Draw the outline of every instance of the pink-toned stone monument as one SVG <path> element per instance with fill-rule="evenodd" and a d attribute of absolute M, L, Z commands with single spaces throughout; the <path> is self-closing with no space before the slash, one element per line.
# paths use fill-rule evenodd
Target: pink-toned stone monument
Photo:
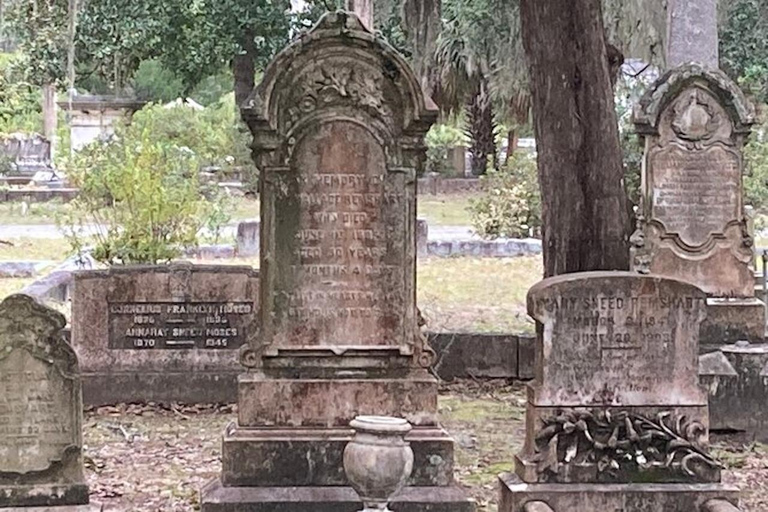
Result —
<path fill-rule="evenodd" d="M 414 468 L 404 491 L 391 502 L 395 510 L 472 511 L 475 505 L 453 483 L 453 441 L 437 423 L 437 381 L 427 370 L 435 357 L 420 330 L 415 298 L 416 256 L 416 175 L 425 160 L 424 135 L 436 118 L 436 110 L 403 58 L 350 12 L 327 13 L 314 28 L 281 52 L 266 70 L 264 79 L 242 110 L 254 138 L 254 157 L 260 172 L 261 217 L 260 330 L 241 351 L 241 362 L 249 371 L 240 376 L 238 419 L 224 433 L 221 478 L 202 490 L 203 512 L 279 510 L 359 510 L 359 500 L 344 476 L 342 452 L 354 434 L 348 424 L 357 415 L 383 415 L 404 418 L 414 427 L 407 437 L 414 454 Z"/>
<path fill-rule="evenodd" d="M 693 63 L 673 69 L 658 80 L 637 105 L 634 114 L 635 126 L 645 145 L 642 185 L 642 200 L 637 229 L 632 238 L 632 266 L 639 272 L 678 278 L 692 283 L 704 290 L 709 298 L 708 319 L 703 328 L 702 343 L 715 345 L 740 340 L 763 341 L 765 333 L 764 304 L 754 297 L 753 239 L 749 233 L 744 209 L 742 176 L 744 169 L 742 150 L 754 119 L 753 108 L 736 85 L 723 73 Z"/>
<path fill-rule="evenodd" d="M 628 272 L 589 272 L 560 276 L 542 281 L 528 291 L 528 313 L 540 323 L 536 352 L 536 376 L 528 391 L 525 444 L 515 463 L 515 474 L 501 476 L 500 512 L 555 511 L 691 512 L 704 511 L 712 504 L 738 508 L 737 490 L 720 483 L 720 464 L 707 452 L 708 432 L 707 394 L 697 380 L 699 327 L 706 314 L 706 295 L 697 287 L 682 281 Z"/>

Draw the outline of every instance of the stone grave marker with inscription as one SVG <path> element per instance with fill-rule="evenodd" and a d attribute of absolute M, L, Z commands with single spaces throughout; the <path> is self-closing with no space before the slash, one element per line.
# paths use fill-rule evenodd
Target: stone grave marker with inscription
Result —
<path fill-rule="evenodd" d="M 708 319 L 703 328 L 703 343 L 718 344 L 744 339 L 763 341 L 765 332 L 764 305 L 754 297 L 753 239 L 748 230 L 743 200 L 742 176 L 744 169 L 742 149 L 754 120 L 753 109 L 736 85 L 722 72 L 691 64 L 674 69 L 661 77 L 636 106 L 634 120 L 637 131 L 644 139 L 645 149 L 642 183 L 642 202 L 637 229 L 631 240 L 633 269 L 641 272 L 679 278 L 697 285 L 710 296 Z"/>
<path fill-rule="evenodd" d="M 578 510 L 617 510 L 653 512 L 685 512 L 697 510 L 707 501 L 724 499 L 737 505 L 736 489 L 720 484 L 720 464 L 707 452 L 708 434 L 707 396 L 698 379 L 698 341 L 700 325 L 706 314 L 706 294 L 691 284 L 677 280 L 626 272 L 588 272 L 549 278 L 532 287 L 528 295 L 528 313 L 540 323 L 536 352 L 535 380 L 528 388 L 525 444 L 515 463 L 516 474 L 502 476 L 500 512 L 520 512 L 530 502 L 543 501 L 555 512 Z"/>
<path fill-rule="evenodd" d="M 80 356 L 86 404 L 99 405 L 121 402 L 175 402 L 190 403 L 235 402 L 237 394 L 236 378 L 240 371 L 238 352 L 258 330 L 258 272 L 249 267 L 176 264 L 171 265 L 114 267 L 108 270 L 82 271 L 75 274 L 73 301 L 72 343 Z"/>
<path fill-rule="evenodd" d="M 416 254 L 416 176 L 425 159 L 424 135 L 436 118 L 436 107 L 426 98 L 406 61 L 382 39 L 365 28 L 353 13 L 327 13 L 311 31 L 302 35 L 271 62 L 262 81 L 242 110 L 254 138 L 254 156 L 260 172 L 261 222 L 261 329 L 240 354 L 248 372 L 239 378 L 238 419 L 224 432 L 221 478 L 202 490 L 202 511 L 273 510 L 355 510 L 357 500 L 343 473 L 342 452 L 352 435 L 349 423 L 356 415 L 386 415 L 406 418 L 414 427 L 408 437 L 416 458 L 409 484 L 393 505 L 413 510 L 471 511 L 475 505 L 453 482 L 453 441 L 437 423 L 437 383 L 427 370 L 435 357 L 420 330 L 415 300 Z"/>
<path fill-rule="evenodd" d="M 0 303 L 0 509 L 15 507 L 52 507 L 46 510 L 78 511 L 90 510 L 88 489 L 84 479 L 82 453 L 82 406 L 80 380 L 77 357 L 65 340 L 62 332 L 66 324 L 64 317 L 56 311 L 41 305 L 27 295 L 11 295 Z"/>

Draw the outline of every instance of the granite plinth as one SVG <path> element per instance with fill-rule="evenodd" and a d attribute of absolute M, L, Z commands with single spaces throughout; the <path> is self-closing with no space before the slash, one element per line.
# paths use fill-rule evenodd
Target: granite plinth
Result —
<path fill-rule="evenodd" d="M 118 403 L 152 402 L 157 403 L 235 403 L 237 399 L 237 381 L 240 371 L 220 370 L 179 372 L 116 372 L 83 373 L 83 400 L 85 405 L 94 406 L 112 405 Z"/>
<path fill-rule="evenodd" d="M 762 442 L 768 441 L 768 410 L 765 405 L 768 401 L 768 345 L 735 344 L 723 347 L 718 351 L 701 357 L 700 374 L 702 383 L 707 389 L 709 393 L 710 428 L 714 430 L 734 430 L 747 432 L 750 437 Z"/>
<path fill-rule="evenodd" d="M 617 484 L 524 484 L 515 474 L 505 474 L 500 476 L 501 490 L 498 512 L 525 512 L 525 505 L 531 502 L 545 502 L 553 512 L 593 511 L 598 512 L 696 512 L 704 510 L 704 505 L 711 500 L 724 500 L 738 507 L 738 490 L 734 487 L 718 483 L 702 484 L 651 484 L 639 483 Z"/>
<path fill-rule="evenodd" d="M 362 507 L 362 503 L 353 489 L 345 486 L 325 487 L 224 487 L 219 480 L 215 480 L 201 490 L 201 512 L 358 512 Z M 406 487 L 394 498 L 388 507 L 394 512 L 474 512 L 475 504 L 461 488 L 454 486 L 448 487 Z"/>
<path fill-rule="evenodd" d="M 223 440 L 221 481 L 227 486 L 281 487 L 292 486 L 341 486 L 349 485 L 343 469 L 343 452 L 346 445 L 353 437 L 353 431 L 347 428 L 325 429 L 238 429 L 233 422 L 227 429 Z M 408 485 L 417 486 L 447 486 L 453 483 L 454 442 L 443 428 L 419 427 L 411 431 L 406 438 L 414 453 L 414 466 Z"/>
<path fill-rule="evenodd" d="M 765 339 L 766 323 L 765 304 L 757 298 L 708 298 L 707 303 L 707 318 L 702 324 L 700 334 L 700 341 L 703 346 L 728 344 L 743 340 L 754 342 L 763 342 Z"/>
<path fill-rule="evenodd" d="M 365 378 L 274 378 L 261 372 L 246 373 L 239 377 L 238 424 L 242 427 L 346 427 L 356 415 L 385 415 L 405 418 L 414 426 L 437 426 L 437 380 L 424 370 L 416 370 L 399 376 L 388 374 Z"/>

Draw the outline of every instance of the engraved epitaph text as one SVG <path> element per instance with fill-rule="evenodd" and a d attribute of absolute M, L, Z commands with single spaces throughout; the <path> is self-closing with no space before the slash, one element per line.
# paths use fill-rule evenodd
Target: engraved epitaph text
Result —
<path fill-rule="evenodd" d="M 548 287 L 535 287 L 529 296 L 529 307 L 533 315 L 544 324 L 542 382 L 540 398 L 562 404 L 585 405 L 643 405 L 669 403 L 670 394 L 675 395 L 674 401 L 698 398 L 699 392 L 696 376 L 696 354 L 698 343 L 698 327 L 703 318 L 706 302 L 704 294 L 691 285 L 671 280 L 661 280 L 637 275 L 617 273 L 617 278 L 603 273 L 588 273 L 582 275 L 595 277 L 578 281 L 578 277 L 544 281 L 556 283 Z"/>
<path fill-rule="evenodd" d="M 34 357 L 27 350 L 17 349 L 0 362 L 0 471 L 22 473 L 45 470 L 54 462 L 61 459 L 66 448 L 73 444 L 74 428 L 73 415 L 67 411 L 73 406 L 71 389 L 58 373 L 56 368 Z"/>
<path fill-rule="evenodd" d="M 355 122 L 335 121 L 313 127 L 296 145 L 291 169 L 274 178 L 281 181 L 276 189 L 287 192 L 275 200 L 276 259 L 279 267 L 273 292 L 275 335 L 278 347 L 338 346 L 346 347 L 394 346 L 401 342 L 405 307 L 405 256 L 407 204 L 403 173 L 388 173 L 383 148 L 370 131 Z"/>
<path fill-rule="evenodd" d="M 122 303 L 112 302 L 108 304 L 109 331 L 109 347 L 115 349 L 236 349 L 246 343 L 256 315 L 255 306 L 252 302 L 144 302 Z"/>

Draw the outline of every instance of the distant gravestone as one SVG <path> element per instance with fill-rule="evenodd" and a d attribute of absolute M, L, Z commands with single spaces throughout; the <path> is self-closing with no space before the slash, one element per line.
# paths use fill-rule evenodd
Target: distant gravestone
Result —
<path fill-rule="evenodd" d="M 170 265 L 114 267 L 110 269 L 75 272 L 73 297 L 72 344 L 79 353 L 83 375 L 85 403 L 99 405 L 122 402 L 181 402 L 186 403 L 231 402 L 236 399 L 236 378 L 239 371 L 238 352 L 258 330 L 258 272 L 250 267 L 222 265 L 197 265 L 178 263 Z"/>
<path fill-rule="evenodd" d="M 84 480 L 82 454 L 82 406 L 80 380 L 77 357 L 61 335 L 66 322 L 61 314 L 37 303 L 30 297 L 23 295 L 12 295 L 0 303 L 0 507 L 44 507 L 85 505 L 89 503 L 88 489 Z"/>
<path fill-rule="evenodd" d="M 240 257 L 249 257 L 258 256 L 259 252 L 260 228 L 260 221 L 245 221 L 238 224 L 236 238 L 236 254 Z"/>
<path fill-rule="evenodd" d="M 631 237 L 633 270 L 682 279 L 695 284 L 713 298 L 725 298 L 728 302 L 712 302 L 705 337 L 706 342 L 726 342 L 741 339 L 762 340 L 764 335 L 764 315 L 761 303 L 754 298 L 753 240 L 749 232 L 743 201 L 743 147 L 754 119 L 753 109 L 736 85 L 724 73 L 694 65 L 687 65 L 672 70 L 659 79 L 640 101 L 634 113 L 635 126 L 645 143 L 641 204 L 636 233 Z M 739 320 L 756 315 L 761 319 L 747 324 Z"/>
<path fill-rule="evenodd" d="M 726 498 L 735 502 L 734 489 L 720 485 L 720 464 L 707 453 L 708 427 L 707 396 L 698 379 L 698 332 L 706 313 L 706 294 L 687 282 L 627 272 L 588 272 L 549 278 L 532 287 L 528 295 L 528 313 L 540 323 L 534 383 L 530 385 L 527 407 L 525 444 L 515 464 L 516 475 L 503 477 L 501 512 L 518 512 L 527 502 L 541 500 L 554 510 L 638 510 L 657 512 L 697 510 L 706 500 Z"/>

